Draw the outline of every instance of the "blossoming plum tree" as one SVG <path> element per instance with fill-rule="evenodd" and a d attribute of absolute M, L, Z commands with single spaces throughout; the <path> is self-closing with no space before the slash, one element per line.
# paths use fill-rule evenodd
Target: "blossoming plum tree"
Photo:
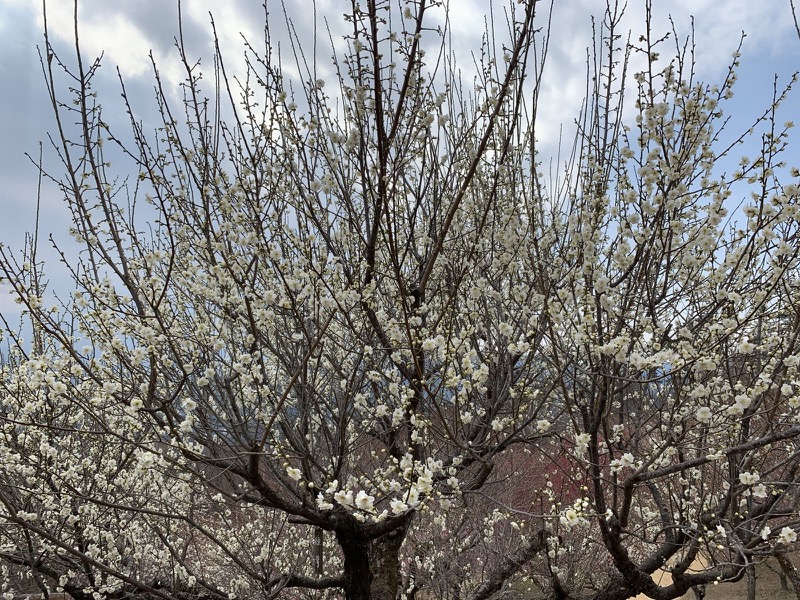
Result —
<path fill-rule="evenodd" d="M 462 80 L 440 2 L 370 0 L 352 5 L 345 40 L 331 40 L 335 53 L 327 82 L 293 37 L 296 66 L 288 76 L 267 24 L 264 52 L 247 45 L 247 76 L 234 79 L 218 49 L 213 90 L 204 89 L 200 68 L 177 42 L 186 71 L 179 103 L 155 70 L 161 125 L 153 134 L 142 126 L 126 93 L 131 144 L 104 118 L 91 86 L 100 62 L 67 64 L 47 41 L 44 69 L 54 110 L 63 176 L 55 177 L 73 216 L 71 234 L 83 249 L 61 254 L 73 287 L 67 299 L 49 294 L 33 238 L 21 253 L 0 249 L 0 270 L 30 322 L 21 332 L 8 325 L 0 404 L 0 554 L 9 595 L 15 574 L 42 591 L 67 590 L 74 598 L 323 598 L 488 598 L 505 586 L 528 587 L 553 598 L 621 599 L 639 593 L 667 600 L 706 582 L 736 580 L 758 558 L 791 550 L 797 539 L 800 416 L 797 171 L 782 162 L 790 127 L 777 124 L 780 90 L 751 131 L 764 130 L 759 153 L 737 166 L 730 156 L 747 135 L 725 142 L 723 104 L 733 93 L 737 60 L 716 87 L 696 80 L 691 45 L 676 44 L 674 60 L 659 59 L 669 41 L 648 30 L 635 45 L 622 43 L 619 11 L 610 5 L 589 67 L 588 92 L 571 161 L 556 182 L 539 173 L 535 108 L 549 36 L 544 6 L 532 1 L 508 5 L 506 39 L 488 30 L 473 84 Z M 135 168 L 135 181 L 114 175 L 109 147 Z M 71 103 L 59 100 L 57 67 L 73 79 Z M 644 64 L 631 87 L 627 74 L 632 60 Z M 673 581 L 666 585 L 652 575 L 667 565 Z M 622 98 L 634 94 L 636 106 L 624 112 Z M 688 568 L 702 555 L 703 569 Z"/>

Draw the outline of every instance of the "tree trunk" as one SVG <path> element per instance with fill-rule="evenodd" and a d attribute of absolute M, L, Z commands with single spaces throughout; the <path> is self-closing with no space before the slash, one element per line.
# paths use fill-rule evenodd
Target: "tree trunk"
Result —
<path fill-rule="evenodd" d="M 344 593 L 346 600 L 397 600 L 399 588 L 399 551 L 405 537 L 406 528 L 402 527 L 371 541 L 357 535 L 339 532 L 337 538 L 344 556 Z"/>
<path fill-rule="evenodd" d="M 406 528 L 400 528 L 372 541 L 370 545 L 370 567 L 372 576 L 371 589 L 371 600 L 397 600 L 399 588 L 399 551 L 405 537 Z"/>
<path fill-rule="evenodd" d="M 800 574 L 789 557 L 783 553 L 777 553 L 775 556 L 785 577 L 790 581 L 796 597 L 800 600 Z"/>
<path fill-rule="evenodd" d="M 337 540 L 343 552 L 344 564 L 344 580 L 343 589 L 346 600 L 370 600 L 370 589 L 371 577 L 369 561 L 368 544 L 362 537 L 345 532 L 337 532 Z"/>
<path fill-rule="evenodd" d="M 316 528 L 314 534 L 315 536 L 313 552 L 315 563 L 315 573 L 318 575 L 322 575 L 324 571 L 324 530 L 320 528 Z"/>
<path fill-rule="evenodd" d="M 747 585 L 747 600 L 756 600 L 756 576 L 755 565 L 751 563 L 746 569 Z"/>

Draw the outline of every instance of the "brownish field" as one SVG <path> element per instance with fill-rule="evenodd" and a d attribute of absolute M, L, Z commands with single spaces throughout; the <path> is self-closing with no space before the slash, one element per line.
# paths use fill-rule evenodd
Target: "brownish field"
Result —
<path fill-rule="evenodd" d="M 789 589 L 782 589 L 779 574 L 780 570 L 776 561 L 771 559 L 758 565 L 756 569 L 756 600 L 794 600 L 795 596 L 789 582 Z M 707 586 L 706 600 L 747 600 L 747 583 L 745 577 L 742 580 L 736 583 L 725 583 Z M 681 597 L 688 600 L 694 600 L 695 594 L 691 592 Z M 646 596 L 641 595 L 636 597 L 636 600 L 646 600 Z M 796 565 L 798 561 L 796 557 L 794 561 Z"/>
<path fill-rule="evenodd" d="M 766 563 L 759 565 L 756 570 L 756 600 L 793 600 L 795 596 L 789 583 L 789 590 L 782 589 L 778 574 L 780 570 L 777 562 L 771 560 Z M 722 584 L 715 586 L 708 586 L 706 600 L 747 600 L 747 584 L 745 579 L 734 584 Z M 686 598 L 694 598 L 694 594 L 689 594 Z M 793 560 L 797 564 L 797 557 Z"/>

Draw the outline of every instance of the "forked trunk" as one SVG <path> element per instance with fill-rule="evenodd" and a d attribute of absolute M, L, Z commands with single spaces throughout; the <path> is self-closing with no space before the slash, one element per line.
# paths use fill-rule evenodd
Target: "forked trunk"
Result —
<path fill-rule="evenodd" d="M 344 560 L 344 592 L 346 600 L 396 600 L 399 589 L 399 552 L 405 537 L 405 528 L 400 528 L 371 541 L 357 535 L 337 534 L 337 539 L 342 549 Z"/>

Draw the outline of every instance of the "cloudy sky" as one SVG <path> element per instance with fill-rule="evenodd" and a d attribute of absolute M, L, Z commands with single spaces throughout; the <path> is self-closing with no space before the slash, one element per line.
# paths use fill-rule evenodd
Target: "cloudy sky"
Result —
<path fill-rule="evenodd" d="M 769 103 L 775 74 L 785 83 L 800 66 L 800 42 L 791 18 L 789 0 L 656 0 L 654 28 L 659 33 L 668 31 L 670 14 L 680 35 L 688 35 L 693 17 L 697 47 L 697 71 L 702 80 L 720 82 L 742 32 L 746 32 L 737 95 L 728 110 L 735 124 L 744 126 Z M 0 0 L 0 234 L 0 241 L 19 248 L 25 231 L 32 228 L 36 198 L 37 171 L 25 154 L 36 156 L 54 126 L 36 50 L 42 42 L 42 9 L 41 0 Z M 104 53 L 103 66 L 95 84 L 104 106 L 105 120 L 124 129 L 124 113 L 120 108 L 115 67 L 119 68 L 134 101 L 152 96 L 152 72 L 148 55 L 151 50 L 165 78 L 174 82 L 181 77 L 173 40 L 177 32 L 177 0 L 79 0 L 79 19 L 82 50 L 87 59 Z M 591 42 L 591 14 L 600 14 L 606 3 L 601 0 L 555 0 L 549 58 L 543 87 L 537 135 L 545 147 L 555 148 L 561 124 L 571 124 L 581 103 L 586 69 L 586 48 Z M 261 0 L 183 0 L 183 26 L 190 53 L 210 64 L 211 46 L 209 12 L 213 13 L 223 50 L 232 59 L 241 54 L 241 34 L 254 41 L 261 38 L 264 17 Z M 489 0 L 450 0 L 453 40 L 469 64 L 468 52 L 478 49 Z M 72 0 L 48 0 L 48 15 L 52 36 L 68 61 L 72 32 Z M 64 239 L 66 213 L 53 186 L 46 184 L 42 196 L 44 209 L 43 229 Z M 315 29 L 313 0 L 284 0 L 300 36 L 312 43 Z M 343 0 L 316 0 L 316 28 L 321 30 L 326 16 L 335 38 L 342 29 L 341 13 L 350 3 Z M 625 24 L 635 40 L 644 28 L 644 0 L 629 0 Z M 275 19 L 273 28 L 280 33 L 282 19 L 280 2 L 267 1 Z M 45 151 L 45 166 L 56 173 L 59 167 L 51 153 Z M 800 119 L 788 105 L 786 118 Z M 0 310 L 9 309 L 5 296 L 0 299 Z M 796 94 L 791 104 L 800 107 Z M 319 54 L 329 55 L 324 46 Z"/>

